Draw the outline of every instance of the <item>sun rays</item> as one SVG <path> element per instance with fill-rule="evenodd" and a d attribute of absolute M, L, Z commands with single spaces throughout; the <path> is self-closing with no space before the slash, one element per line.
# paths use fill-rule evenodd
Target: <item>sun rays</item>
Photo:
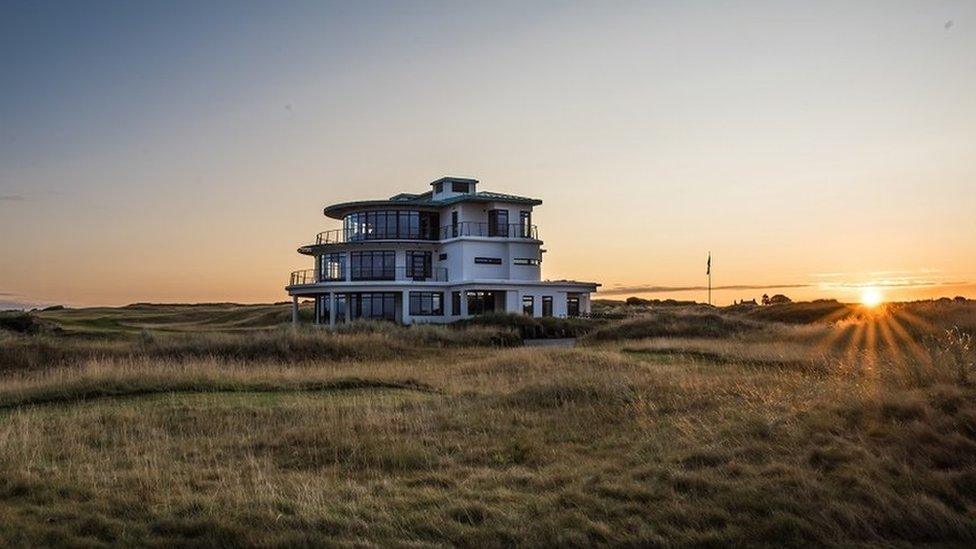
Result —
<path fill-rule="evenodd" d="M 853 309 L 849 308 L 836 311 L 823 320 L 833 323 L 833 327 L 817 344 L 818 349 L 824 353 L 839 355 L 850 365 L 859 367 L 868 372 L 874 371 L 882 361 L 895 364 L 902 364 L 911 361 L 921 364 L 931 363 L 931 358 L 919 341 L 924 337 L 939 332 L 938 328 L 926 320 L 896 305 L 885 304 L 870 297 L 861 306 Z"/>

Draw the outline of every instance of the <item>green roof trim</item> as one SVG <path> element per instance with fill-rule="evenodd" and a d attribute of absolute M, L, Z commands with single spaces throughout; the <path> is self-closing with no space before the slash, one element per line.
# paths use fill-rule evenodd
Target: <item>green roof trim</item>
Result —
<path fill-rule="evenodd" d="M 328 206 L 323 210 L 326 216 L 336 219 L 342 219 L 346 214 L 359 209 L 373 209 L 381 207 L 416 207 L 426 209 L 436 209 L 453 204 L 464 202 L 501 202 L 536 206 L 542 204 L 542 200 L 515 195 L 486 191 L 481 191 L 474 193 L 462 194 L 439 200 L 432 200 L 430 192 L 417 195 L 413 195 L 409 193 L 400 193 L 386 200 L 370 200 L 346 202 Z"/>

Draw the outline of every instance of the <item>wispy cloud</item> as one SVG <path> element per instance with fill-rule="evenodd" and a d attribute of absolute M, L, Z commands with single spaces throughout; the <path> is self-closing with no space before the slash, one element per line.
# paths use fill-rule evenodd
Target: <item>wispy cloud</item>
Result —
<path fill-rule="evenodd" d="M 963 286 L 971 284 L 966 281 L 946 281 L 924 280 L 900 279 L 890 279 L 888 280 L 874 280 L 858 282 L 828 282 L 819 284 L 819 287 L 827 289 L 858 289 L 868 287 L 891 288 L 905 288 L 922 287 L 945 286 Z"/>
<path fill-rule="evenodd" d="M 0 195 L 0 201 L 13 202 L 25 201 L 26 197 L 22 195 L 13 194 L 15 195 Z"/>
<path fill-rule="evenodd" d="M 692 286 L 669 286 L 647 285 L 636 285 L 632 286 L 618 286 L 598 291 L 603 295 L 615 295 L 649 293 L 663 293 L 693 291 L 708 290 L 707 286 L 700 285 Z M 712 286 L 712 290 L 765 290 L 780 289 L 803 288 L 811 287 L 811 284 L 742 284 L 740 285 L 732 285 Z"/>

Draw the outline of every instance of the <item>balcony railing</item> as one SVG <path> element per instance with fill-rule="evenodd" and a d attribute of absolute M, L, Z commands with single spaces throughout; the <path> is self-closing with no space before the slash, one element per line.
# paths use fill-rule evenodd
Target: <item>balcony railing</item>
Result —
<path fill-rule="evenodd" d="M 466 236 L 538 239 L 537 225 L 508 224 L 493 224 L 482 222 L 461 222 L 455 225 L 447 225 L 431 231 L 410 230 L 406 231 L 366 231 L 342 228 L 324 231 L 316 235 L 316 245 L 385 240 L 419 240 L 434 241 Z"/>
<path fill-rule="evenodd" d="M 320 283 L 322 282 L 369 281 L 436 281 L 440 282 L 448 280 L 447 269 L 442 267 L 432 267 L 428 269 L 414 269 L 402 266 L 392 267 L 357 268 L 351 269 L 340 277 L 328 276 L 316 278 L 316 273 L 314 269 L 303 270 L 292 272 L 290 278 L 289 286 Z"/>
<path fill-rule="evenodd" d="M 497 224 L 481 222 L 461 222 L 455 225 L 448 225 L 440 228 L 440 240 L 465 236 L 537 239 L 538 233 L 536 225 L 522 224 Z"/>

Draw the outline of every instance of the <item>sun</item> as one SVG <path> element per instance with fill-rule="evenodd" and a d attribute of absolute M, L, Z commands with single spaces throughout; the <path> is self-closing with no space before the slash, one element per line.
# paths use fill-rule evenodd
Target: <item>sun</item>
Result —
<path fill-rule="evenodd" d="M 872 308 L 881 304 L 883 300 L 883 296 L 880 290 L 875 287 L 866 287 L 861 291 L 860 300 L 863 306 Z"/>

